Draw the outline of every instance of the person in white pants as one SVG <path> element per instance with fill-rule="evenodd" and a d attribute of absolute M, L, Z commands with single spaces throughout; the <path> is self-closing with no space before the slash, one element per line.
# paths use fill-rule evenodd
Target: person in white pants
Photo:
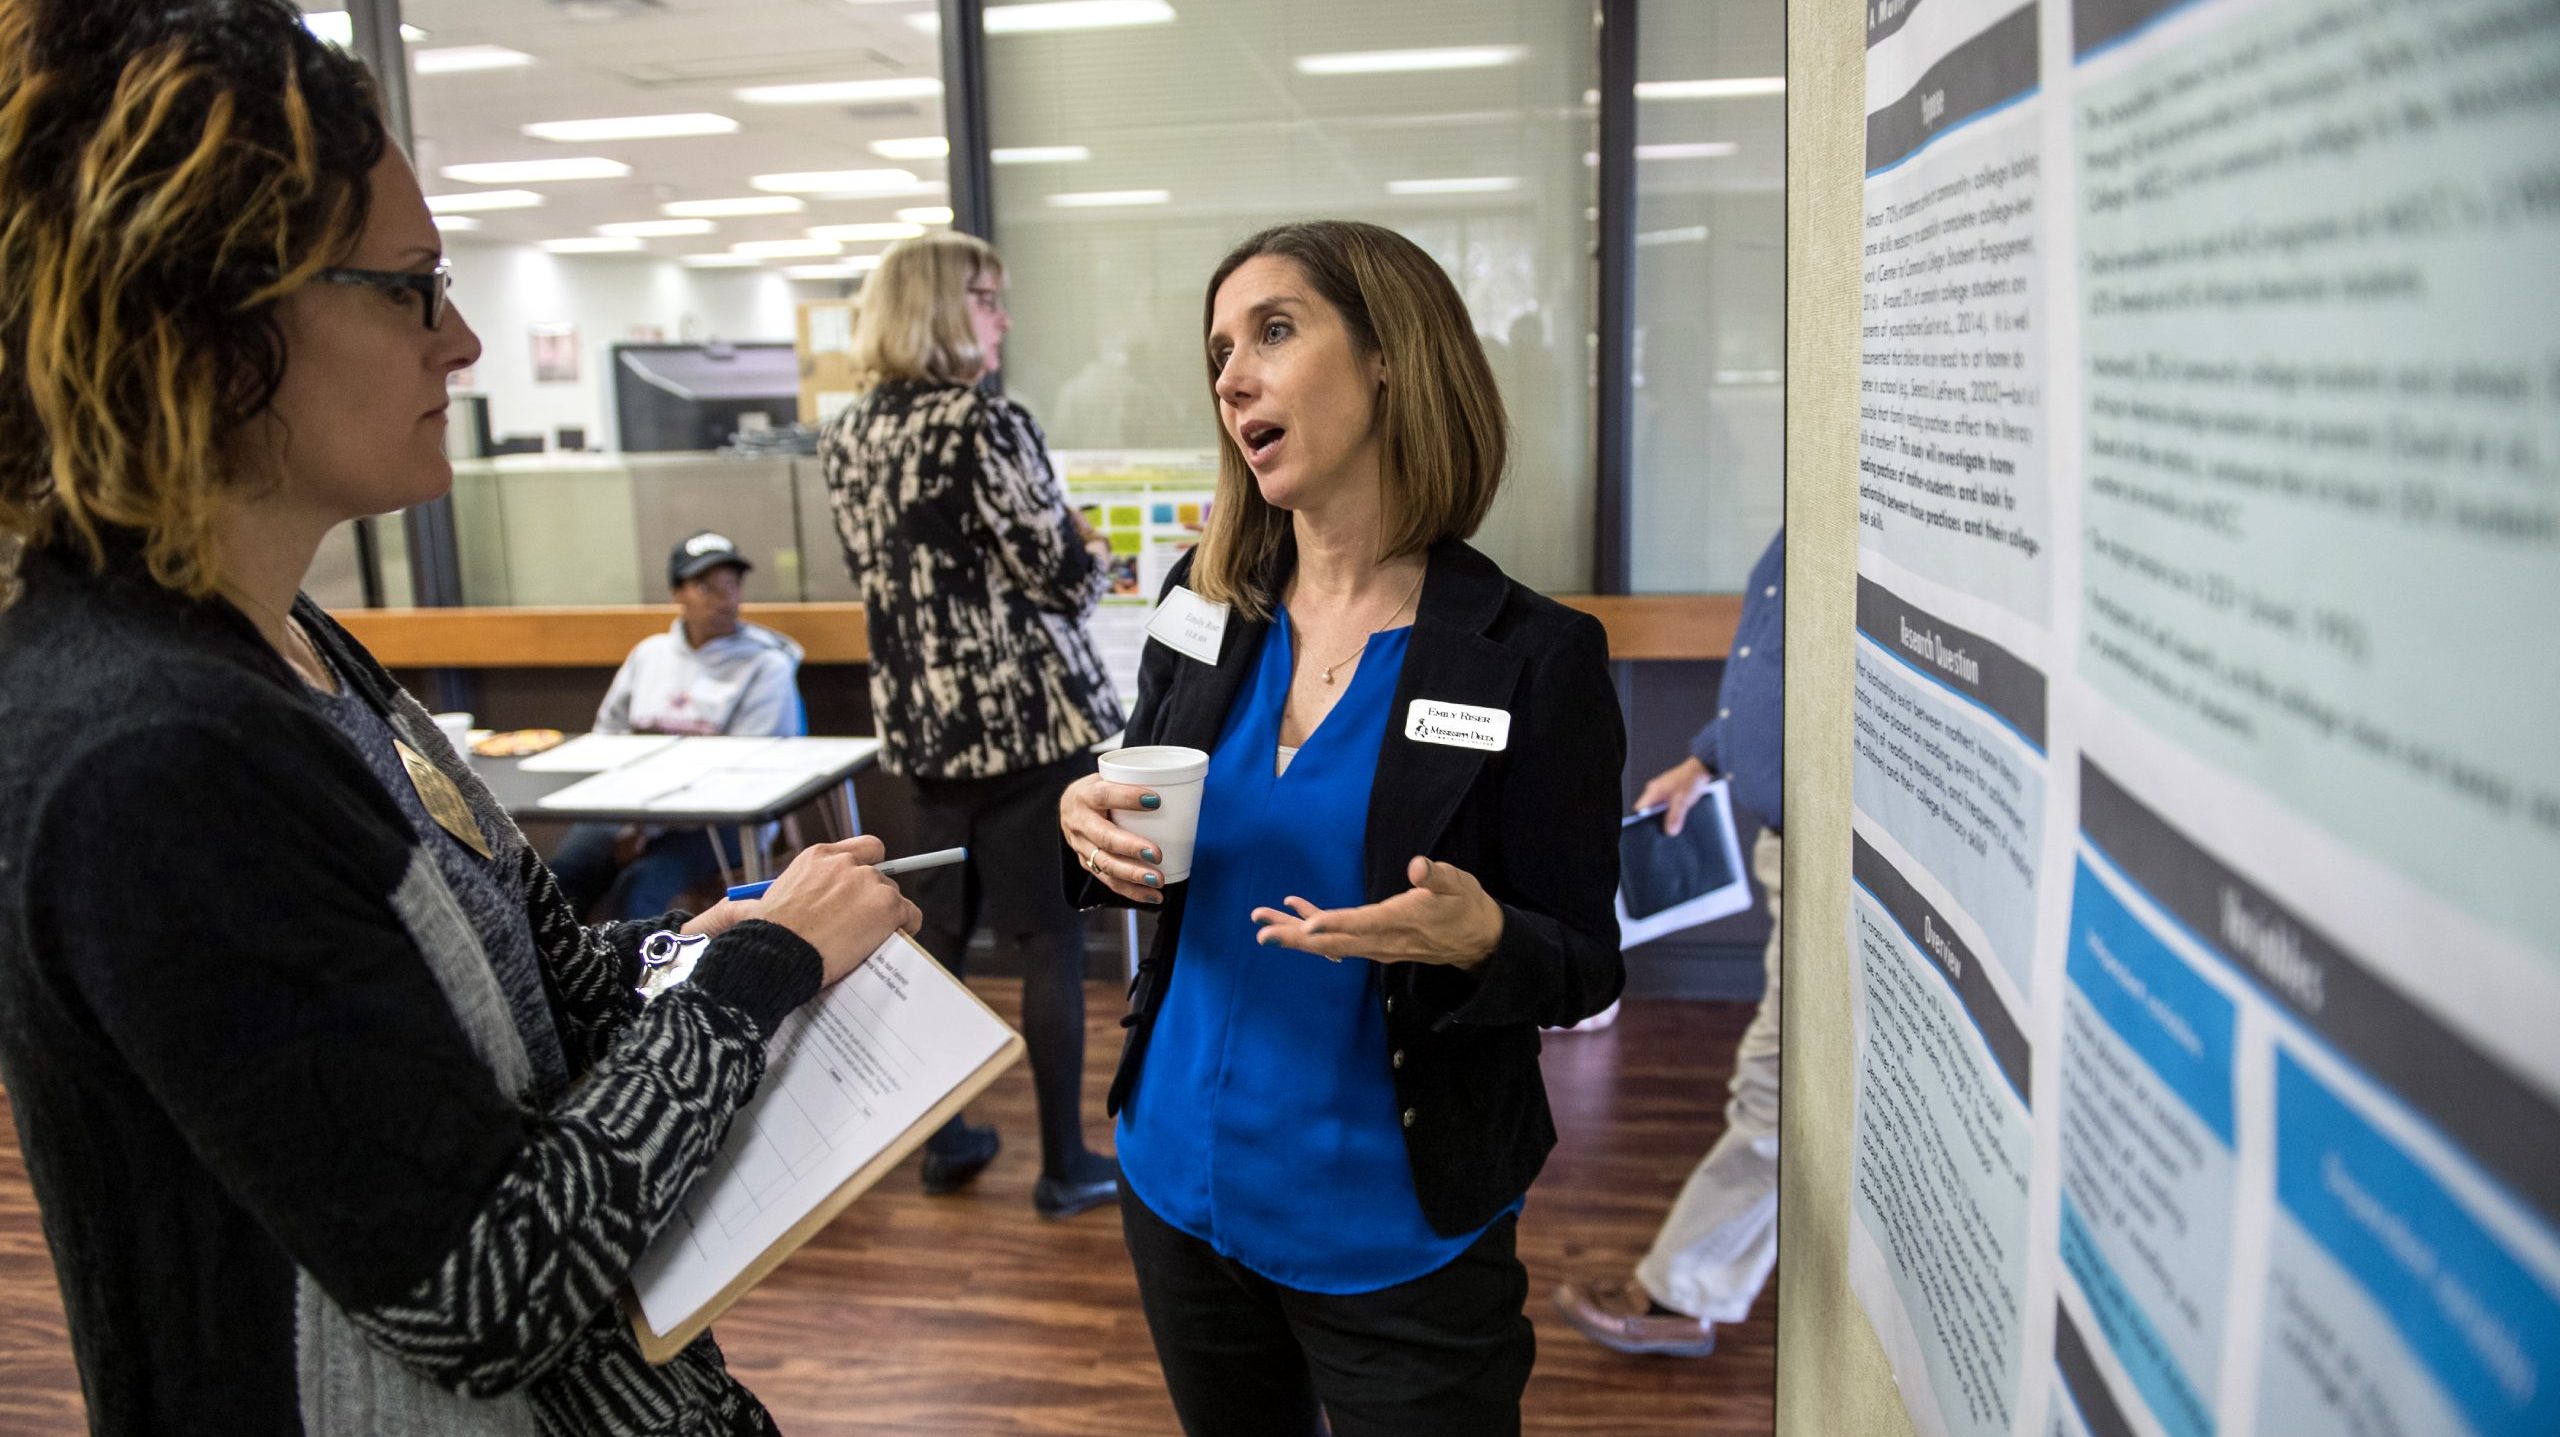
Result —
<path fill-rule="evenodd" d="M 1715 1326 L 1743 1321 L 1767 1281 L 1776 1261 L 1779 1090 L 1781 819 L 1783 531 L 1756 563 L 1718 698 L 1718 713 L 1692 741 L 1690 757 L 1647 782 L 1635 808 L 1663 807 L 1665 830 L 1676 834 L 1713 776 L 1728 773 L 1735 807 L 1764 822 L 1751 859 L 1773 923 L 1763 955 L 1765 986 L 1757 1012 L 1737 1047 L 1726 1109 L 1727 1128 L 1693 1170 L 1644 1259 L 1629 1277 L 1566 1281 L 1554 1295 L 1559 1311 L 1584 1337 L 1621 1352 L 1700 1357 L 1713 1351 Z"/>

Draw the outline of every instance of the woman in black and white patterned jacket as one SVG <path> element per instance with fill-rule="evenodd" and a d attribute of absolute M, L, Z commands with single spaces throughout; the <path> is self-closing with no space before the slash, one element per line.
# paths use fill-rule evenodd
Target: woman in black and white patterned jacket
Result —
<path fill-rule="evenodd" d="M 284 0 L 0 0 L 0 733 L 0 1063 L 59 1278 L 93 1433 L 307 1434 L 311 1437 L 745 1437 L 775 1430 L 706 1334 L 663 1367 L 645 1361 L 619 1301 L 631 1272 L 758 1086 L 776 1025 L 918 914 L 876 870 L 878 841 L 858 838 L 802 854 L 760 902 L 583 929 L 541 861 L 419 707 L 298 586 L 330 528 L 444 494 L 446 380 L 481 348 L 447 295 L 436 227 L 360 67 L 310 35 Z M 707 939 L 688 980 L 639 998 L 642 939 L 676 924 Z"/>
<path fill-rule="evenodd" d="M 1055 884 L 1057 797 L 1092 768 L 1091 746 L 1120 729 L 1124 716 L 1085 624 L 1103 588 L 1108 550 L 1066 504 L 1038 426 L 1021 406 L 978 387 L 998 366 L 1007 328 L 1001 259 L 980 239 L 946 231 L 893 245 L 864 286 L 852 357 L 865 391 L 824 430 L 820 452 L 848 562 L 869 609 L 871 693 L 886 767 L 915 781 L 921 848 L 968 847 L 968 864 L 916 875 L 908 883 L 926 915 L 925 946 L 956 972 L 981 919 L 1024 958 L 1023 1023 L 1038 1096 L 1043 1166 L 1034 1201 L 1044 1216 L 1063 1217 L 1113 1199 L 1117 1180 L 1110 1162 L 1085 1148 L 1081 1117 L 1084 942 L 1081 921 Z M 955 1119 L 928 1143 L 923 1177 L 928 1191 L 955 1191 L 993 1160 L 997 1135 Z"/>

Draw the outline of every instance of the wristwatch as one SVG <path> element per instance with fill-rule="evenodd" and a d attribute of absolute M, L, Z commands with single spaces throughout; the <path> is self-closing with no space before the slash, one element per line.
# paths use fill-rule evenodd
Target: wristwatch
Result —
<path fill-rule="evenodd" d="M 686 980 L 711 940 L 708 936 L 688 935 L 673 931 L 659 931 L 643 940 L 640 950 L 642 968 L 641 981 L 637 990 L 645 1003 Z"/>

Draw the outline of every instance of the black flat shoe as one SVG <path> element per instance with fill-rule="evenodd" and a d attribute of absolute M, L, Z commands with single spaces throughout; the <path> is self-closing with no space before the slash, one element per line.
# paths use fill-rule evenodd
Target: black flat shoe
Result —
<path fill-rule="evenodd" d="M 943 1144 L 940 1133 L 928 1144 L 921 1171 L 923 1190 L 930 1195 L 949 1195 L 970 1184 L 990 1165 L 1000 1149 L 1000 1138 L 994 1126 L 963 1126 L 951 1141 Z"/>
<path fill-rule="evenodd" d="M 1115 1201 L 1119 1193 L 1119 1180 L 1116 1173 L 1085 1182 L 1070 1182 L 1044 1175 L 1036 1181 L 1033 1198 L 1036 1211 L 1044 1219 L 1061 1220 Z"/>

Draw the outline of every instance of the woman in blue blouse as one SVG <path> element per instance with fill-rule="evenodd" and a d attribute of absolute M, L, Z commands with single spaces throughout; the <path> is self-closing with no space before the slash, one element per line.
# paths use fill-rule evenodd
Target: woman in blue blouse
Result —
<path fill-rule="evenodd" d="M 1127 1240 L 1174 1404 L 1192 1437 L 1309 1437 L 1324 1412 L 1336 1437 L 1512 1433 L 1535 1352 L 1513 1232 L 1524 1194 L 1555 1139 L 1537 1067 L 1538 1026 L 1569 1024 L 1611 1003 L 1622 983 L 1613 912 L 1623 733 L 1599 624 L 1519 586 L 1465 542 L 1492 503 L 1506 456 L 1504 410 L 1462 301 L 1436 263 L 1402 236 L 1372 225 L 1321 221 L 1266 230 L 1227 256 L 1208 287 L 1206 354 L 1221 425 L 1221 486 L 1204 541 L 1170 576 L 1165 599 L 1220 614 L 1214 656 L 1149 643 L 1129 743 L 1186 745 L 1212 753 L 1191 876 L 1167 889 L 1156 852 L 1110 813 L 1157 806 L 1156 794 L 1089 776 L 1060 805 L 1078 901 L 1160 904 L 1163 920 L 1134 989 L 1128 1044 L 1114 1087 Z"/>

